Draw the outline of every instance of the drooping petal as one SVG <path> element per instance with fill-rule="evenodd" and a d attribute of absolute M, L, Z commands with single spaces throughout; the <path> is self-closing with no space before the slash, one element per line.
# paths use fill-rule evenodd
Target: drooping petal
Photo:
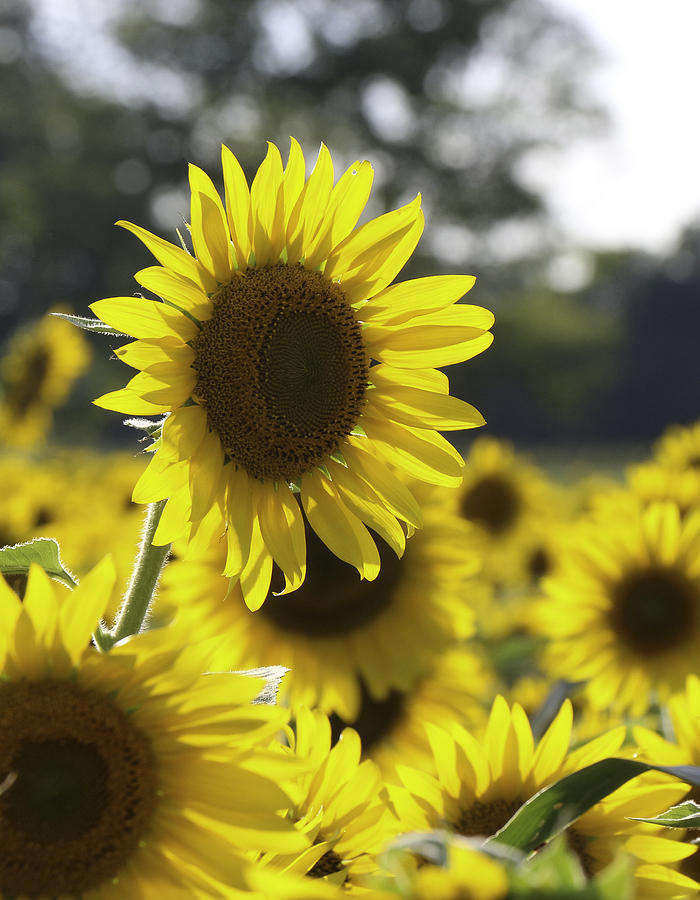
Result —
<path fill-rule="evenodd" d="M 258 488 L 256 483 L 257 505 L 261 533 L 266 546 L 285 577 L 285 589 L 279 593 L 284 594 L 299 587 L 303 582 L 306 570 L 306 545 L 303 519 L 298 502 L 286 484 L 281 482 L 276 485 L 267 484 Z"/>
<path fill-rule="evenodd" d="M 310 525 L 334 555 L 355 567 L 362 577 L 372 580 L 378 575 L 380 567 L 379 555 L 375 544 L 366 528 L 355 515 L 348 510 L 330 481 L 316 470 L 303 476 L 301 493 L 304 510 Z"/>

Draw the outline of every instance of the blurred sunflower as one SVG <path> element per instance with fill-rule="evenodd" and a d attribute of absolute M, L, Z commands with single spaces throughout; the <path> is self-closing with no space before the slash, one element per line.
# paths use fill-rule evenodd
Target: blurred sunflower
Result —
<path fill-rule="evenodd" d="M 23 448 L 33 447 L 43 442 L 52 426 L 52 411 L 65 400 L 74 382 L 86 369 L 90 360 L 89 348 L 82 334 L 66 321 L 48 315 L 37 322 L 22 326 L 11 338 L 0 361 L 0 442 L 7 446 Z"/>
<path fill-rule="evenodd" d="M 344 727 L 350 725 L 357 731 L 361 739 L 364 756 L 376 762 L 387 779 L 394 777 L 396 764 L 403 763 L 425 771 L 432 771 L 433 759 L 425 727 L 428 722 L 447 729 L 453 723 L 458 723 L 473 731 L 480 731 L 485 726 L 488 715 L 487 706 L 494 694 L 495 675 L 479 653 L 470 647 L 455 647 L 436 657 L 430 671 L 416 679 L 410 690 L 402 691 L 394 689 L 382 700 L 373 699 L 364 688 L 358 715 L 349 723 L 335 714 L 330 717 L 334 735 Z"/>
<path fill-rule="evenodd" d="M 326 713 L 336 712 L 348 723 L 359 715 L 363 685 L 372 701 L 389 701 L 394 692 L 411 693 L 416 681 L 457 640 L 473 633 L 473 616 L 468 604 L 469 580 L 478 565 L 477 551 L 469 552 L 471 527 L 452 512 L 441 489 L 418 485 L 417 493 L 424 507 L 424 528 L 410 540 L 403 559 L 398 560 L 385 542 L 378 540 L 383 566 L 375 581 L 362 581 L 332 553 L 307 525 L 306 535 L 309 569 L 305 584 L 286 596 L 269 595 L 261 609 L 252 614 L 241 601 L 238 585 L 227 596 L 228 580 L 220 575 L 223 550 L 209 549 L 203 557 L 192 556 L 169 565 L 164 574 L 160 602 L 178 609 L 184 630 L 202 635 L 216 634 L 221 641 L 215 664 L 219 667 L 245 668 L 281 664 L 291 669 L 281 685 L 281 695 L 292 705 L 318 706 Z"/>
<path fill-rule="evenodd" d="M 268 594 L 273 560 L 285 574 L 285 593 L 301 586 L 306 572 L 305 534 L 299 499 L 312 529 L 336 556 L 357 568 L 362 578 L 375 579 L 380 569 L 380 555 L 365 525 L 372 527 L 401 556 L 406 532 L 421 526 L 420 510 L 412 495 L 392 471 L 394 465 L 429 483 L 459 486 L 461 457 L 438 432 L 483 425 L 483 416 L 469 404 L 449 395 L 448 379 L 433 367 L 467 360 L 490 346 L 493 314 L 480 307 L 456 303 L 474 284 L 473 276 L 435 276 L 390 285 L 415 248 L 424 226 L 419 199 L 355 228 L 370 193 L 372 169 L 368 162 L 353 162 L 334 187 L 331 156 L 324 144 L 308 180 L 301 148 L 294 139 L 284 171 L 278 148 L 272 143 L 249 188 L 236 156 L 222 148 L 225 204 L 206 173 L 190 165 L 192 254 L 130 223 L 119 223 L 139 237 L 162 265 L 141 270 L 135 279 L 165 302 L 125 296 L 92 303 L 95 315 L 138 340 L 115 351 L 124 362 L 141 371 L 125 387 L 97 399 L 98 406 L 134 414 L 168 414 L 151 462 L 133 491 L 137 503 L 169 498 L 154 540 L 160 545 L 197 532 L 209 511 L 214 518 L 203 530 L 227 535 L 226 575 L 239 577 L 246 604 L 256 610 Z"/>
<path fill-rule="evenodd" d="M 538 609 L 534 626 L 551 641 L 544 654 L 544 664 L 554 676 L 574 681 L 587 680 L 585 690 L 592 705 L 599 709 L 611 708 L 638 716 L 644 713 L 654 701 L 682 688 L 687 672 L 695 669 L 700 651 L 700 510 L 681 519 L 677 506 L 660 503 L 637 509 L 634 515 L 596 515 L 582 523 L 576 540 L 562 557 L 558 574 L 544 582 L 546 597 Z"/>
<path fill-rule="evenodd" d="M 668 468 L 685 470 L 689 469 L 697 471 L 700 476 L 700 421 L 688 426 L 675 425 L 671 427 L 663 434 L 654 447 L 654 459 Z"/>
<path fill-rule="evenodd" d="M 405 830 L 424 831 L 441 826 L 466 837 L 493 836 L 529 798 L 542 788 L 601 759 L 617 754 L 626 736 L 624 724 L 569 752 L 573 719 L 572 704 L 567 700 L 536 746 L 526 714 L 517 703 L 510 708 L 501 695 L 494 701 L 485 733 L 480 740 L 458 725 L 448 731 L 428 725 L 429 735 L 438 774 L 435 778 L 410 767 L 399 765 L 396 770 L 402 785 L 387 785 L 394 807 Z M 689 854 L 680 841 L 659 837 L 663 830 L 657 826 L 628 821 L 627 816 L 653 816 L 679 800 L 688 788 L 680 783 L 645 782 L 638 778 L 636 784 L 624 788 L 594 807 L 566 830 L 569 846 L 576 852 L 587 875 L 592 875 L 608 864 L 621 849 L 634 856 L 638 900 L 654 897 L 678 897 L 678 885 L 696 886 L 666 863 L 674 864 Z M 658 889 L 656 895 L 647 891 L 649 881 Z M 655 811 L 643 814 L 642 808 Z"/>
<path fill-rule="evenodd" d="M 544 545 L 535 536 L 560 520 L 561 496 L 540 470 L 517 455 L 508 443 L 488 438 L 480 438 L 472 444 L 464 471 L 464 481 L 456 499 L 459 514 L 477 526 L 484 540 L 484 573 L 498 584 L 527 584 L 538 575 L 538 550 L 546 551 Z"/>
<path fill-rule="evenodd" d="M 391 811 L 379 768 L 369 760 L 361 761 L 361 743 L 356 731 L 347 727 L 332 746 L 330 721 L 322 712 L 301 707 L 297 712 L 294 731 L 289 730 L 290 756 L 305 763 L 304 771 L 285 786 L 292 796 L 293 804 L 287 814 L 299 832 L 309 838 L 313 845 L 301 853 L 286 853 L 271 849 L 259 857 L 259 865 L 343 885 L 349 893 L 362 892 L 359 881 L 378 870 L 377 855 L 399 831 L 399 824 Z"/>
<path fill-rule="evenodd" d="M 208 660 L 205 646 L 176 647 L 166 633 L 151 632 L 123 643 L 107 656 L 89 648 L 90 636 L 107 605 L 116 575 L 108 558 L 83 578 L 73 593 L 54 587 L 42 569 L 32 565 L 23 604 L 0 578 L 0 771 L 4 779 L 0 805 L 0 893 L 5 897 L 81 897 L 85 900 L 147 896 L 208 898 L 228 895 L 228 885 L 240 879 L 244 855 L 261 844 L 286 852 L 300 852 L 307 842 L 279 813 L 291 800 L 276 784 L 291 774 L 287 758 L 266 748 L 287 717 L 282 709 L 263 704 L 251 705 L 264 680 L 231 673 L 199 675 Z"/>
<path fill-rule="evenodd" d="M 656 732 L 646 727 L 636 726 L 633 731 L 635 741 L 639 746 L 645 759 L 658 765 L 700 765 L 700 678 L 694 674 L 690 674 L 687 679 L 685 691 L 674 696 L 668 701 L 668 710 L 676 743 L 666 740 Z M 700 850 L 698 846 L 699 830 L 689 830 L 684 838 L 693 848 L 694 852 L 680 863 L 680 872 L 700 882 Z M 693 787 L 689 789 L 685 799 L 700 800 L 700 789 Z"/>

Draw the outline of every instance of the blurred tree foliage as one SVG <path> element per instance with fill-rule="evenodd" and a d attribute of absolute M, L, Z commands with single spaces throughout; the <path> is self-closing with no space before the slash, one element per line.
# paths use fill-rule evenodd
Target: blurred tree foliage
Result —
<path fill-rule="evenodd" d="M 422 192 L 429 226 L 405 275 L 472 270 L 481 276 L 472 300 L 497 309 L 497 341 L 488 354 L 450 372 L 456 389 L 485 410 L 493 432 L 536 439 L 621 430 L 623 417 L 600 411 L 607 398 L 628 408 L 638 384 L 655 385 L 648 366 L 657 362 L 655 299 L 673 291 L 680 310 L 682 289 L 655 261 L 627 257 L 598 259 L 591 290 L 562 296 L 542 287 L 548 252 L 557 244 L 540 197 L 528 187 L 527 162 L 540 148 L 567 144 L 601 126 L 604 118 L 588 99 L 585 77 L 596 55 L 581 30 L 539 0 L 181 0 L 146 0 L 109 4 L 113 14 L 105 20 L 118 68 L 108 52 L 92 72 L 70 67 L 70 52 L 47 48 L 31 0 L 0 0 L 0 69 L 4 84 L 0 111 L 0 327 L 6 336 L 21 319 L 34 318 L 59 302 L 83 313 L 93 299 L 136 291 L 132 273 L 150 262 L 133 237 L 112 227 L 115 219 L 132 219 L 168 237 L 187 215 L 186 163 L 193 160 L 215 175 L 222 140 L 234 149 L 250 176 L 263 156 L 267 138 L 286 148 L 289 134 L 299 137 L 312 162 L 321 139 L 329 145 L 339 168 L 358 157 L 372 159 L 377 174 L 368 216 Z M 103 359 L 79 394 L 80 412 L 66 418 L 87 437 L 86 399 L 123 382 L 123 373 Z M 120 435 L 118 418 L 98 411 L 95 428 L 109 441 Z M 682 353 L 664 373 L 679 379 Z M 174 79 L 182 90 L 175 98 L 166 88 Z M 599 299 L 613 290 L 614 302 Z"/>

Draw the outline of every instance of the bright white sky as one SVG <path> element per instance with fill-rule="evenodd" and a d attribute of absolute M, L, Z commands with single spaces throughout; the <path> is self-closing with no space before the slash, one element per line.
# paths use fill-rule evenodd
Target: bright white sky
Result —
<path fill-rule="evenodd" d="M 679 229 L 700 215 L 700 125 L 699 108 L 700 70 L 700 0 L 663 0 L 663 4 L 651 0 L 550 0 L 552 5 L 573 14 L 584 23 L 601 50 L 604 62 L 593 75 L 596 92 L 611 113 L 610 137 L 576 145 L 563 160 L 544 161 L 536 175 L 537 183 L 546 189 L 551 207 L 571 241 L 602 247 L 634 245 L 662 253 L 672 248 Z"/>

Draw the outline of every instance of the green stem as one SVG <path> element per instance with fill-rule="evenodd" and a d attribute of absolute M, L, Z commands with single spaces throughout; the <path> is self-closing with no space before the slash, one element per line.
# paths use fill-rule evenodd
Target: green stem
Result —
<path fill-rule="evenodd" d="M 141 544 L 130 582 L 114 626 L 109 632 L 100 626 L 95 634 L 95 640 L 100 650 L 107 651 L 116 643 L 126 637 L 137 633 L 141 630 L 149 609 L 159 577 L 166 560 L 171 545 L 156 546 L 152 543 L 166 500 L 162 500 L 148 505 Z"/>

